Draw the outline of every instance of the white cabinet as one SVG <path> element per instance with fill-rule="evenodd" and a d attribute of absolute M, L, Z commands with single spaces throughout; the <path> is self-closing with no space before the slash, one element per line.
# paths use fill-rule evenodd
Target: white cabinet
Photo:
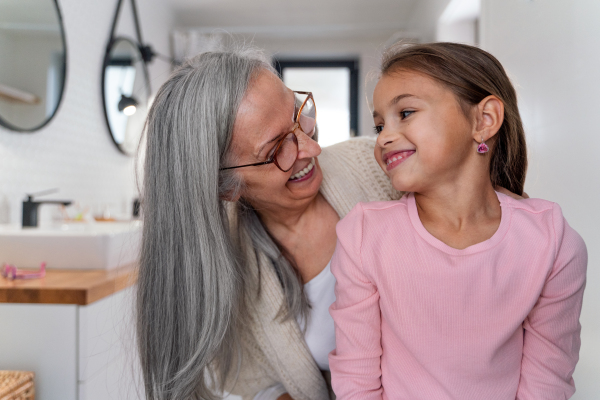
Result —
<path fill-rule="evenodd" d="M 134 343 L 133 292 L 132 286 L 86 306 L 41 304 L 18 304 L 0 303 L 0 369 L 35 371 L 36 400 L 84 400 L 129 399 L 142 398 L 138 395 L 141 384 Z"/>

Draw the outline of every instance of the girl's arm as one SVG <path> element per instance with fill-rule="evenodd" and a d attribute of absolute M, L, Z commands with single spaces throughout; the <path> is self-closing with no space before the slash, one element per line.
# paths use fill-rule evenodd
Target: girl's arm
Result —
<path fill-rule="evenodd" d="M 331 264 L 331 270 L 336 279 L 335 294 L 337 299 L 329 309 L 335 323 L 336 349 L 330 353 L 329 358 L 332 380 L 332 386 L 338 400 L 381 400 L 382 396 L 380 359 L 382 354 L 381 341 L 381 322 L 378 291 L 364 271 L 360 255 L 362 240 L 362 226 L 363 212 L 360 203 L 337 225 L 338 242 Z"/>
<path fill-rule="evenodd" d="M 537 303 L 524 322 L 524 342 L 520 381 L 517 393 L 517 400 L 542 399 L 566 399 L 571 397 L 575 391 L 574 382 L 572 376 L 579 357 L 581 327 L 579 320 L 582 304 L 587 264 L 587 252 L 585 244 L 580 236 L 566 223 L 557 204 L 553 210 L 554 226 L 557 240 L 555 264 L 547 279 Z"/>

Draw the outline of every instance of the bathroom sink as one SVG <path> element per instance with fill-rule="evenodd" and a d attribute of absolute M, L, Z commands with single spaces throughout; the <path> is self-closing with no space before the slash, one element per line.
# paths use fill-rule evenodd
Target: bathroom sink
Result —
<path fill-rule="evenodd" d="M 18 268 L 38 269 L 42 262 L 46 262 L 46 268 L 65 269 L 110 269 L 133 263 L 137 260 L 141 241 L 141 221 L 125 222 L 69 223 L 53 227 L 31 228 L 24 228 L 12 225 L 0 225 L 0 263 L 12 263 Z"/>

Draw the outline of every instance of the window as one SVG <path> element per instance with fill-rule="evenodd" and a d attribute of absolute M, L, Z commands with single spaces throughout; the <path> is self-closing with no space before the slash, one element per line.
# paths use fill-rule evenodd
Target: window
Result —
<path fill-rule="evenodd" d="M 309 91 L 313 92 L 317 113 L 317 118 L 319 142 L 323 147 L 331 145 L 348 139 L 356 134 L 358 125 L 358 60 L 353 60 L 309 61 L 295 60 L 276 60 L 275 65 L 284 82 L 291 90 Z"/>

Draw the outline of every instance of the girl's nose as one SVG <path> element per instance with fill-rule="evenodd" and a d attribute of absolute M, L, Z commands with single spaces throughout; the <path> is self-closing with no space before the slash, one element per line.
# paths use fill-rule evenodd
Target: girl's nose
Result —
<path fill-rule="evenodd" d="M 383 147 L 381 148 L 388 146 L 394 142 L 398 135 L 391 132 L 391 130 L 384 127 L 377 137 L 377 142 L 378 146 Z"/>
<path fill-rule="evenodd" d="M 315 131 L 314 128 L 310 133 L 310 135 L 306 133 L 299 127 L 294 131 L 296 135 L 298 142 L 298 159 L 310 158 L 318 156 L 321 152 L 321 148 L 317 142 L 312 139 Z"/>

